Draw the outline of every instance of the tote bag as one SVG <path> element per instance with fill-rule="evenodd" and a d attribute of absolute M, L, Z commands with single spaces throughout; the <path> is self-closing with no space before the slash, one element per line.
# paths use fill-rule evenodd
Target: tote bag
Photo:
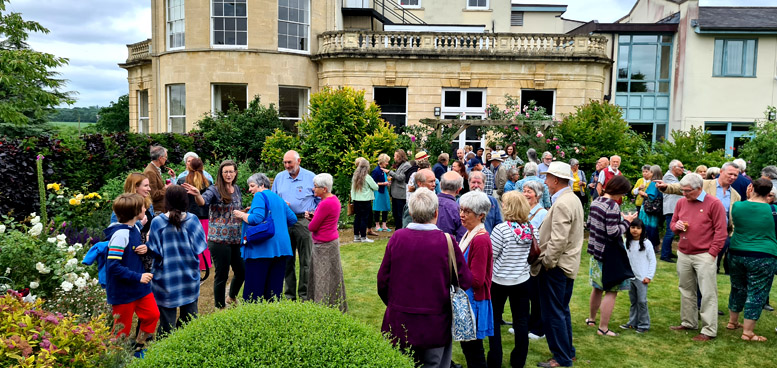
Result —
<path fill-rule="evenodd" d="M 270 215 L 269 207 L 270 203 L 267 197 L 263 192 L 259 192 L 262 196 L 265 202 L 265 213 L 264 220 L 260 223 L 249 228 L 244 239 L 246 244 L 251 245 L 257 245 L 273 237 L 275 233 L 275 228 L 274 223 Z"/>
<path fill-rule="evenodd" d="M 453 244 L 450 235 L 446 233 L 445 235 L 447 240 L 449 251 L 449 262 L 452 274 L 451 279 L 451 290 L 450 294 L 452 310 L 452 335 L 454 341 L 468 341 L 475 340 L 477 331 L 475 321 L 475 316 L 466 292 L 459 287 L 458 275 Z M 457 280 L 455 286 L 453 283 L 453 274 Z"/>

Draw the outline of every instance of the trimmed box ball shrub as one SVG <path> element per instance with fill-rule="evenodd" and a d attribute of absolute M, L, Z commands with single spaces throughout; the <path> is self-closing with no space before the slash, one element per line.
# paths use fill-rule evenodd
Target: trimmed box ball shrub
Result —
<path fill-rule="evenodd" d="M 134 361 L 131 367 L 346 367 L 413 367 L 413 360 L 393 347 L 378 331 L 347 315 L 342 315 L 339 311 L 316 304 L 283 301 L 276 303 L 251 303 L 198 318 L 170 335 L 151 345 L 144 359 Z"/>

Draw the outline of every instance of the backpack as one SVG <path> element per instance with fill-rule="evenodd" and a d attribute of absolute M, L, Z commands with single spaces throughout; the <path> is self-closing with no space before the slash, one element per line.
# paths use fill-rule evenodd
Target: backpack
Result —
<path fill-rule="evenodd" d="M 107 239 L 106 241 L 102 241 L 95 244 L 89 249 L 82 260 L 82 264 L 87 265 L 92 265 L 96 260 L 98 268 L 98 280 L 102 288 L 106 288 L 106 267 L 109 241 Z"/>

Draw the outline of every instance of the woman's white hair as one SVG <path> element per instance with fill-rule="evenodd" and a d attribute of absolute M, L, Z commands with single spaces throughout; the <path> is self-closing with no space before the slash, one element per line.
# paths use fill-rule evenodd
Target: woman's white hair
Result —
<path fill-rule="evenodd" d="M 680 185 L 683 186 L 689 186 L 693 189 L 697 189 L 701 188 L 703 184 L 703 180 L 699 174 L 693 173 L 689 173 L 680 180 Z"/>
<path fill-rule="evenodd" d="M 465 209 L 469 209 L 477 215 L 486 215 L 490 211 L 491 207 L 491 203 L 487 195 L 480 191 L 470 191 L 461 196 L 459 200 L 459 204 L 460 208 Z"/>
<path fill-rule="evenodd" d="M 324 188 L 330 193 L 332 192 L 333 182 L 333 178 L 331 174 L 325 173 L 321 173 L 314 176 L 313 181 L 315 186 Z"/>
<path fill-rule="evenodd" d="M 529 162 L 525 164 L 524 169 L 524 174 L 526 177 L 531 176 L 537 176 L 538 172 L 538 165 L 533 162 Z"/>
<path fill-rule="evenodd" d="M 408 210 L 414 223 L 425 224 L 430 223 L 435 220 L 435 213 L 437 212 L 439 204 L 437 196 L 430 190 L 424 187 L 419 187 L 409 197 L 407 202 L 408 206 Z"/>

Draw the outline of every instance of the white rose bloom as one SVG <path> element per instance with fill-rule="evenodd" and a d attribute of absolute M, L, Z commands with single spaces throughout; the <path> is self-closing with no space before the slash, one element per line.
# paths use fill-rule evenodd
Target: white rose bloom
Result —
<path fill-rule="evenodd" d="M 68 254 L 69 253 L 72 253 L 76 251 L 74 247 L 73 246 L 69 246 L 67 249 Z"/>
<path fill-rule="evenodd" d="M 86 280 L 88 280 L 92 277 L 87 272 L 83 272 L 80 276 Z"/>
<path fill-rule="evenodd" d="M 45 266 L 46 265 L 41 262 L 38 262 L 36 265 L 36 269 L 42 274 L 48 274 L 51 270 L 51 269 Z"/>
<path fill-rule="evenodd" d="M 38 221 L 28 232 L 29 234 L 33 236 L 39 236 L 43 229 L 43 225 L 39 222 Z"/>
<path fill-rule="evenodd" d="M 39 283 L 34 281 L 32 282 L 30 282 L 30 289 L 35 289 L 39 287 Z"/>
<path fill-rule="evenodd" d="M 59 234 L 61 235 L 57 235 L 56 238 L 59 241 L 64 241 L 66 240 L 66 236 L 63 234 Z"/>
<path fill-rule="evenodd" d="M 66 266 L 74 266 L 78 264 L 78 260 L 76 258 L 72 258 L 67 261 Z"/>
<path fill-rule="evenodd" d="M 48 239 L 47 237 L 47 242 L 51 243 L 53 244 L 57 242 L 57 238 L 53 237 L 49 237 Z"/>
<path fill-rule="evenodd" d="M 61 285 L 60 284 L 61 289 L 67 292 L 71 291 L 74 285 L 71 283 L 67 281 L 63 281 Z"/>
<path fill-rule="evenodd" d="M 57 244 L 57 248 L 62 251 L 63 249 L 64 251 L 67 247 L 67 243 L 64 241 L 58 241 Z"/>
<path fill-rule="evenodd" d="M 78 251 L 82 249 L 83 247 L 84 246 L 80 243 L 75 243 L 73 246 L 76 251 Z"/>
<path fill-rule="evenodd" d="M 38 216 L 34 216 L 32 220 L 31 219 L 31 224 L 36 225 L 40 223 L 40 217 Z"/>
<path fill-rule="evenodd" d="M 71 272 L 65 275 L 65 279 L 70 282 L 74 282 L 78 277 L 79 276 L 75 273 Z"/>
<path fill-rule="evenodd" d="M 56 195 L 58 196 L 55 198 L 61 199 L 65 197 L 62 195 Z"/>
<path fill-rule="evenodd" d="M 10 285 L 6 284 L 0 284 L 0 290 L 4 291 L 8 291 L 6 290 L 10 289 Z"/>
<path fill-rule="evenodd" d="M 86 280 L 85 280 L 82 278 L 77 278 L 74 282 L 75 286 L 76 286 L 80 289 L 84 288 L 86 285 Z"/>
<path fill-rule="evenodd" d="M 37 216 L 36 212 L 34 212 L 30 214 L 30 217 L 37 217 Z"/>
<path fill-rule="evenodd" d="M 36 301 L 37 297 L 38 296 L 32 295 L 31 293 L 29 294 L 23 298 L 23 301 L 29 303 L 33 303 Z"/>
<path fill-rule="evenodd" d="M 5 272 L 5 276 L 8 276 L 11 272 L 11 268 L 9 267 L 8 267 Z"/>
<path fill-rule="evenodd" d="M 2 224 L 0 224 L 0 234 L 4 233 L 6 229 L 6 226 Z"/>

